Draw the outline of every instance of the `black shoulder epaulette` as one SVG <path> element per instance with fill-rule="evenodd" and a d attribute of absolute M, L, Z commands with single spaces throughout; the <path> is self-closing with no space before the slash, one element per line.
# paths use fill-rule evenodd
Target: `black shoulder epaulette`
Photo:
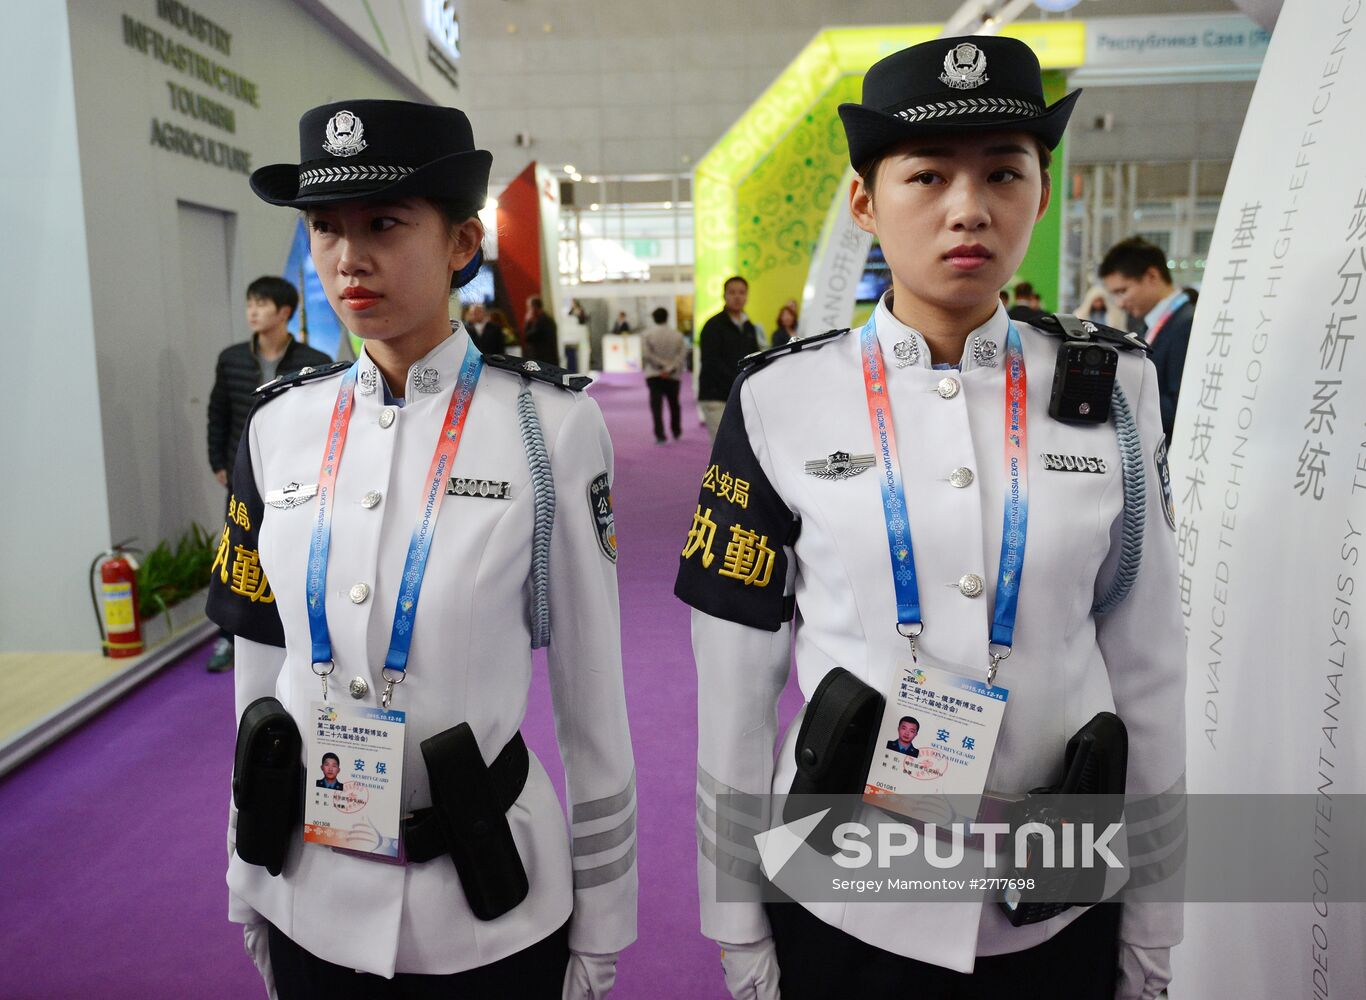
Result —
<path fill-rule="evenodd" d="M 255 391 L 259 403 L 269 399 L 290 388 L 309 382 L 332 377 L 341 374 L 351 367 L 352 362 L 339 362 L 321 367 L 306 366 L 292 375 L 278 376 L 258 387 Z"/>
<path fill-rule="evenodd" d="M 1096 340 L 1110 344 L 1123 350 L 1149 352 L 1151 348 L 1140 334 L 1123 331 L 1064 313 L 1045 315 L 1030 323 L 1048 335 L 1077 341 Z"/>
<path fill-rule="evenodd" d="M 573 373 L 560 367 L 544 362 L 495 354 L 484 356 L 484 363 L 488 367 L 533 379 L 574 391 L 583 391 L 594 381 L 590 377 Z"/>
<path fill-rule="evenodd" d="M 749 374 L 779 358 L 805 350 L 822 346 L 849 332 L 849 328 L 841 328 L 803 338 L 795 338 L 782 345 L 747 355 L 740 363 L 740 374 Z"/>

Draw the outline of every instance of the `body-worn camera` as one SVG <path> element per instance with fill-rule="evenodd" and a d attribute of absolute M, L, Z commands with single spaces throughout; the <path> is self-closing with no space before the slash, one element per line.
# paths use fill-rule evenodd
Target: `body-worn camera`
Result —
<path fill-rule="evenodd" d="M 1067 340 L 1059 347 L 1049 407 L 1049 415 L 1061 422 L 1103 424 L 1109 419 L 1111 400 L 1116 377 L 1118 353 L 1116 349 L 1091 341 Z"/>

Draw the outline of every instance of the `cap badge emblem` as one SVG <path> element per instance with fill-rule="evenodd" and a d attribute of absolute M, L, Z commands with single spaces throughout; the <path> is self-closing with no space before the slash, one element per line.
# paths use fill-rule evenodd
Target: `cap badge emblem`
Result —
<path fill-rule="evenodd" d="M 323 144 L 324 150 L 335 156 L 350 156 L 362 152 L 368 145 L 363 137 L 363 124 L 359 118 L 350 111 L 342 110 L 333 115 L 326 125 L 326 140 Z"/>
<path fill-rule="evenodd" d="M 968 90 L 977 88 L 988 81 L 986 74 L 986 55 L 973 43 L 962 43 L 949 50 L 944 59 L 944 72 L 939 78 L 945 85 L 958 90 Z"/>
<path fill-rule="evenodd" d="M 908 337 L 893 345 L 893 352 L 896 359 L 897 368 L 904 368 L 918 363 L 920 356 L 919 344 L 915 339 Z"/>

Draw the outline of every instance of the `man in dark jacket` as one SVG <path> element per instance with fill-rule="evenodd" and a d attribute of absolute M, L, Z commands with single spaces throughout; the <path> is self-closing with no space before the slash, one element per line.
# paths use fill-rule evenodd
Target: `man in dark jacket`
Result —
<path fill-rule="evenodd" d="M 230 476 L 241 435 L 254 400 L 254 389 L 278 375 L 291 375 L 306 366 L 319 367 L 330 364 L 332 359 L 315 349 L 294 340 L 286 326 L 298 305 L 298 292 L 292 284 L 282 278 L 267 276 L 253 281 L 247 291 L 246 318 L 253 335 L 250 341 L 231 345 L 220 353 L 208 407 L 208 454 L 210 467 L 220 484 L 231 490 Z M 215 644 L 208 670 L 215 672 L 230 670 L 233 664 L 231 637 L 223 633 Z"/>
<path fill-rule="evenodd" d="M 1099 275 L 1106 288 L 1131 317 L 1141 321 L 1141 330 L 1151 348 L 1151 359 L 1156 369 L 1163 430 L 1170 441 L 1195 307 L 1188 294 L 1173 285 L 1164 250 L 1140 238 L 1134 237 L 1120 242 L 1110 249 L 1099 266 Z"/>
<path fill-rule="evenodd" d="M 538 297 L 532 296 L 528 301 L 525 329 L 525 350 L 527 358 L 559 366 L 559 348 L 557 338 L 557 326 L 553 318 L 544 311 L 542 300 Z"/>
<path fill-rule="evenodd" d="M 699 335 L 700 369 L 698 379 L 698 400 L 710 439 L 714 441 L 724 408 L 744 357 L 759 349 L 757 331 L 745 313 L 749 285 L 744 277 L 733 276 L 724 283 L 724 310 L 706 321 Z"/>

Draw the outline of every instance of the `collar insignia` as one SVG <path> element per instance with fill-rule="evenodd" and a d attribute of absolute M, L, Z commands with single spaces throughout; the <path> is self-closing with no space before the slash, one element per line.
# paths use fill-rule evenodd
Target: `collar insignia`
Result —
<path fill-rule="evenodd" d="M 377 388 L 378 376 L 377 369 L 373 367 L 362 367 L 359 376 L 359 386 L 360 392 L 364 395 L 371 395 L 375 393 Z"/>
<path fill-rule="evenodd" d="M 838 481 L 847 479 L 862 473 L 873 466 L 875 459 L 873 454 L 853 455 L 844 451 L 837 451 L 822 459 L 809 460 L 805 464 L 806 473 L 822 479 Z"/>
<path fill-rule="evenodd" d="M 297 482 L 291 482 L 279 489 L 268 491 L 264 499 L 265 504 L 278 509 L 290 509 L 303 504 L 318 493 L 318 484 L 301 485 Z"/>
<path fill-rule="evenodd" d="M 974 339 L 972 347 L 972 356 L 975 364 L 980 367 L 996 367 L 997 361 L 998 345 L 992 340 L 979 333 Z"/>
<path fill-rule="evenodd" d="M 435 393 L 439 391 L 439 370 L 433 367 L 412 370 L 412 377 L 415 389 L 419 392 L 426 393 Z"/>
<path fill-rule="evenodd" d="M 893 352 L 896 359 L 897 368 L 904 368 L 918 363 L 920 356 L 919 344 L 914 338 L 908 337 L 894 345 Z"/>
<path fill-rule="evenodd" d="M 363 138 L 363 125 L 360 119 L 350 111 L 342 110 L 333 115 L 326 125 L 326 140 L 323 144 L 323 149 L 332 155 L 342 157 L 354 155 L 364 150 L 368 144 Z"/>
<path fill-rule="evenodd" d="M 945 85 L 958 90 L 968 90 L 977 88 L 988 81 L 986 74 L 986 55 L 973 43 L 962 43 L 950 49 L 944 60 L 944 72 L 939 78 Z"/>

